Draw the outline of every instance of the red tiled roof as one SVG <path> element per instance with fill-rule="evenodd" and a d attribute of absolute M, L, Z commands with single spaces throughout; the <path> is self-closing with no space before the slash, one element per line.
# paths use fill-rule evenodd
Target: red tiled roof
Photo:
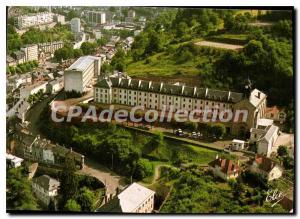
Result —
<path fill-rule="evenodd" d="M 269 113 L 278 114 L 280 110 L 276 107 L 278 106 L 274 106 L 272 107 L 267 107 L 266 109 L 266 113 Z"/>
<path fill-rule="evenodd" d="M 259 166 L 259 168 L 267 172 L 270 172 L 275 166 L 276 165 L 275 161 L 271 160 L 271 159 L 265 156 L 260 155 L 256 155 L 255 160 L 254 160 Z"/>
<path fill-rule="evenodd" d="M 232 160 L 224 159 L 218 158 L 220 159 L 217 159 L 209 163 L 209 165 L 213 167 L 218 166 L 222 167 L 221 168 L 221 171 L 227 174 L 230 174 L 234 172 L 239 171 L 239 167 L 236 163 L 235 165 Z"/>

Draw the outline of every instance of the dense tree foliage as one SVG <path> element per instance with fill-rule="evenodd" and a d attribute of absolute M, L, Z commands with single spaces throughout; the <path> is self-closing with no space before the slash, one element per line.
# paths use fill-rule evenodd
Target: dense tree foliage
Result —
<path fill-rule="evenodd" d="M 96 51 L 97 45 L 96 43 L 87 42 L 83 42 L 80 48 L 82 51 L 84 55 L 94 55 L 95 51 Z"/>
<path fill-rule="evenodd" d="M 221 185 L 216 178 L 214 178 L 212 174 L 206 171 L 193 168 L 179 174 L 172 174 L 172 170 L 169 174 L 168 178 L 175 181 L 170 197 L 163 206 L 161 210 L 162 213 L 241 213 L 274 212 L 281 213 L 286 212 L 279 204 L 271 207 L 270 203 L 264 202 L 264 190 L 258 188 L 253 190 L 246 189 L 240 181 L 229 181 L 229 185 Z"/>
<path fill-rule="evenodd" d="M 13 74 L 17 73 L 20 74 L 30 72 L 38 67 L 38 62 L 35 60 L 31 60 L 33 61 L 29 61 L 24 63 L 19 64 L 16 66 L 8 66 L 6 69 L 6 73 L 9 74 Z"/>
<path fill-rule="evenodd" d="M 22 168 L 13 168 L 8 170 L 7 175 L 6 182 L 7 188 L 6 197 L 7 205 L 7 209 L 14 210 L 38 210 L 38 207 L 37 202 L 31 190 L 31 182 L 26 178 L 25 173 L 24 173 Z"/>
<path fill-rule="evenodd" d="M 63 170 L 60 175 L 60 188 L 59 192 L 61 197 L 60 202 L 60 207 L 63 208 L 68 200 L 74 198 L 77 193 L 78 185 L 78 178 L 75 174 L 76 168 L 74 161 L 70 158 L 66 158 Z"/>
<path fill-rule="evenodd" d="M 51 29 L 41 30 L 37 28 L 32 27 L 21 36 L 15 32 L 15 30 L 10 26 L 8 30 L 7 45 L 9 55 L 10 54 L 14 51 L 18 50 L 23 46 L 27 44 L 31 44 L 42 43 L 57 41 L 73 41 L 74 37 L 70 30 L 69 30 L 67 26 L 57 25 L 55 27 Z"/>
<path fill-rule="evenodd" d="M 77 201 L 73 199 L 69 199 L 66 203 L 63 210 L 66 211 L 72 212 L 72 211 L 76 212 L 77 211 L 81 211 L 81 206 L 76 202 Z"/>
<path fill-rule="evenodd" d="M 77 202 L 81 207 L 81 211 L 88 212 L 92 212 L 93 210 L 93 206 L 95 201 L 95 197 L 94 193 L 87 188 L 86 187 L 82 187 L 84 188 L 80 189 L 79 193 L 76 200 L 77 200 Z M 73 207 L 75 207 L 75 203 L 73 203 Z"/>

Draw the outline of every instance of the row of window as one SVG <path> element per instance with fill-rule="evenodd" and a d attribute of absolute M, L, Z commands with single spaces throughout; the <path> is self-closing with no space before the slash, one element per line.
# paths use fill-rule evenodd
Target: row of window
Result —
<path fill-rule="evenodd" d="M 187 102 L 192 103 L 192 99 L 187 99 L 183 98 L 182 101 L 184 102 L 189 101 Z M 200 104 L 203 104 L 203 101 L 201 100 L 194 100 L 195 105 L 196 104 L 200 102 Z M 212 102 L 211 105 L 214 106 L 221 106 L 221 103 L 216 103 Z M 108 92 L 107 89 L 100 89 L 100 92 L 104 92 L 103 91 L 106 93 Z M 127 92 L 124 90 L 120 90 L 122 91 L 120 92 L 125 94 Z M 175 97 L 175 101 L 178 101 L 179 99 L 179 97 Z M 206 100 L 205 105 L 209 105 L 209 102 L 207 101 Z M 115 92 L 114 95 L 115 99 L 117 96 L 117 95 Z M 226 105 L 227 104 L 223 103 L 223 107 L 226 107 Z M 169 96 L 168 99 L 170 100 L 173 98 Z M 145 92 L 144 94 L 145 98 L 147 95 Z M 156 93 L 155 95 L 156 99 L 158 96 Z M 152 97 L 152 95 L 150 92 L 149 96 Z M 137 92 L 135 91 L 132 93 L 136 94 Z M 120 98 L 122 98 L 122 96 L 123 95 L 119 95 Z M 128 96 L 124 95 L 123 97 L 125 98 Z M 128 91 L 129 94 L 131 94 L 131 91 Z M 129 96 L 129 100 L 130 99 L 133 97 Z M 164 98 L 164 95 L 160 96 L 163 98 Z M 98 93 L 96 88 L 96 94 Z M 136 100 L 136 97 L 134 97 L 134 100 Z M 162 101 L 162 104 L 164 104 L 164 101 Z M 169 105 L 171 105 L 171 102 L 169 102 Z M 141 95 L 142 93 L 140 92 L 139 94 Z M 144 101 L 146 102 L 147 100 L 145 99 Z M 141 98 L 138 99 L 141 101 Z M 157 100 L 154 102 L 157 103 Z M 149 101 L 151 102 L 151 98 Z M 154 94 L 153 95 L 154 97 Z"/>

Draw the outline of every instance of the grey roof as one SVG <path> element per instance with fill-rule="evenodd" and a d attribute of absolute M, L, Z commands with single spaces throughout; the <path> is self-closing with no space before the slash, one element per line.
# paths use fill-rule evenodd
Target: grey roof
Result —
<path fill-rule="evenodd" d="M 270 125 L 267 129 L 267 131 L 263 138 L 264 140 L 269 141 L 270 141 L 271 138 L 275 132 L 278 132 L 278 127 L 274 125 Z"/>
<path fill-rule="evenodd" d="M 51 191 L 55 189 L 58 189 L 59 185 L 60 187 L 60 182 L 55 179 L 50 177 L 51 176 L 46 175 L 42 175 L 42 176 L 34 178 L 33 177 L 33 181 L 36 185 L 37 184 L 43 188 L 47 191 Z"/>
<path fill-rule="evenodd" d="M 77 160 L 81 161 L 82 155 L 78 153 L 73 150 L 66 148 L 57 144 L 56 145 L 51 143 L 51 142 L 45 139 L 38 138 L 34 143 L 33 146 L 36 147 L 45 149 L 50 150 L 55 154 L 57 154 L 62 157 L 65 157 L 69 155 L 73 157 L 76 161 Z"/>
<path fill-rule="evenodd" d="M 91 56 L 83 56 L 78 59 L 68 68 L 65 70 L 70 70 L 83 71 L 93 62 L 96 60 L 100 60 L 100 58 L 99 57 Z"/>
<path fill-rule="evenodd" d="M 127 89 L 134 90 L 158 93 L 169 95 L 184 96 L 194 98 L 205 99 L 223 102 L 230 102 L 235 103 L 241 101 L 243 98 L 243 94 L 235 92 L 227 91 L 216 90 L 212 89 L 204 88 L 193 87 L 181 85 L 169 84 L 162 83 L 135 79 L 111 78 L 109 79 L 104 79 L 98 82 L 95 86 L 105 88 L 114 87 Z M 110 80 L 111 84 L 108 83 Z"/>

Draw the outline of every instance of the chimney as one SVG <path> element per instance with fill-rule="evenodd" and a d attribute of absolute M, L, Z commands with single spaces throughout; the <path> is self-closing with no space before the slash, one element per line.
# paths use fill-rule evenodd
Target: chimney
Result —
<path fill-rule="evenodd" d="M 257 95 L 257 96 L 260 100 L 261 92 L 258 92 Z"/>

